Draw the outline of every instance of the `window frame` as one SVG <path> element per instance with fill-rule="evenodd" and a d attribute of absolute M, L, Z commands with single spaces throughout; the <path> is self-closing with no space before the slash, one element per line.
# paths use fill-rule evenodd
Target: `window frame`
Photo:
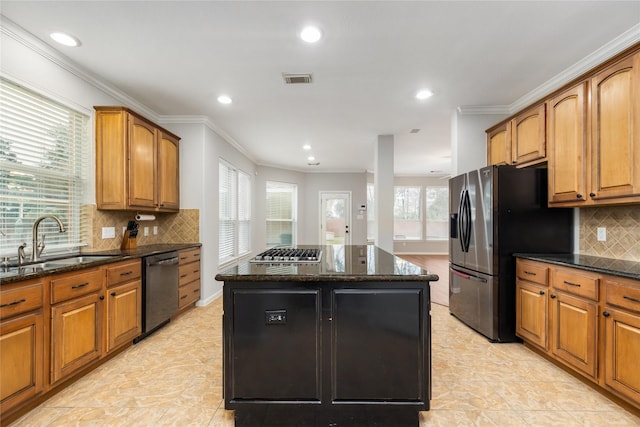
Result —
<path fill-rule="evenodd" d="M 266 181 L 265 186 L 265 244 L 266 248 L 270 248 L 278 246 L 278 244 L 271 245 L 268 241 L 269 231 L 269 223 L 291 223 L 291 241 L 286 245 L 295 247 L 297 244 L 297 227 L 298 223 L 297 218 L 298 214 L 297 210 L 298 194 L 298 185 L 295 183 L 290 183 L 278 181 Z M 280 188 L 288 188 L 291 193 L 291 218 L 269 218 L 269 213 L 271 210 L 269 206 L 269 188 L 270 184 L 274 184 Z"/>
<path fill-rule="evenodd" d="M 394 191 L 393 224 L 394 222 L 393 231 L 393 240 L 402 242 L 413 241 L 420 241 L 424 240 L 424 206 L 422 194 L 422 185 L 417 186 L 415 185 L 396 185 L 394 187 Z M 416 220 L 398 218 L 396 213 L 398 209 L 396 204 L 398 199 L 398 189 L 411 189 L 416 190 L 419 198 L 418 207 L 418 219 Z M 413 237 L 397 238 L 402 234 L 397 234 L 398 228 L 397 221 L 404 221 L 419 224 L 420 229 L 418 237 Z M 408 211 L 404 212 L 408 214 Z"/>

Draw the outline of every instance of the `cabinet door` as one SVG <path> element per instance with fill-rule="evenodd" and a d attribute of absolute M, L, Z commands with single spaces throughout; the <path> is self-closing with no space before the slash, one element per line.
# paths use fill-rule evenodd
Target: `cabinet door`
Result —
<path fill-rule="evenodd" d="M 538 285 L 522 280 L 517 280 L 516 285 L 516 334 L 520 337 L 527 341 L 537 345 L 546 350 L 547 348 L 547 319 L 548 315 L 547 294 L 547 287 Z"/>
<path fill-rule="evenodd" d="M 102 320 L 103 316 L 102 305 L 99 294 L 95 293 L 52 306 L 51 311 L 51 355 L 52 359 L 51 374 L 51 383 L 57 382 L 80 369 L 92 361 L 97 359 L 101 356 Z"/>
<path fill-rule="evenodd" d="M 110 209 L 117 210 L 126 209 L 127 205 L 127 148 L 125 135 L 127 131 L 127 115 L 121 111 L 105 111 L 97 110 L 96 115 L 96 203 L 98 209 Z"/>
<path fill-rule="evenodd" d="M 640 402 L 640 369 L 638 369 L 638 355 L 640 355 L 640 316 L 611 308 L 607 306 L 604 313 L 605 331 L 605 354 L 604 369 L 605 385 L 636 402 Z"/>
<path fill-rule="evenodd" d="M 320 291 L 316 289 L 270 289 L 258 290 L 233 290 L 231 297 L 233 306 L 232 312 L 225 311 L 225 322 L 230 342 L 225 343 L 230 349 L 230 354 L 225 361 L 225 401 L 306 401 L 319 402 L 321 398 L 321 337 L 320 333 L 321 311 Z"/>
<path fill-rule="evenodd" d="M 172 136 L 161 131 L 158 143 L 158 186 L 157 190 L 158 194 L 157 199 L 160 210 L 179 210 L 179 141 Z"/>
<path fill-rule="evenodd" d="M 0 412 L 4 413 L 41 392 L 44 385 L 44 359 L 43 316 L 42 312 L 38 312 L 0 323 Z"/>
<path fill-rule="evenodd" d="M 156 175 L 157 167 L 156 160 L 157 156 L 156 149 L 156 130 L 154 126 L 147 122 L 133 115 L 129 115 L 129 207 L 152 208 L 156 208 Z"/>
<path fill-rule="evenodd" d="M 511 164 L 511 127 L 510 122 L 488 133 L 487 137 L 488 165 L 500 165 Z"/>
<path fill-rule="evenodd" d="M 141 325 L 142 289 L 140 280 L 131 282 L 108 289 L 107 304 L 107 352 L 111 351 L 119 346 L 131 341 L 142 333 Z"/>
<path fill-rule="evenodd" d="M 423 402 L 428 398 L 429 381 L 427 373 L 429 369 L 429 354 L 425 354 L 425 337 L 422 332 L 431 330 L 423 310 L 425 305 L 423 291 L 419 289 L 396 290 L 384 289 L 337 289 L 332 293 L 331 314 L 331 353 L 332 369 L 331 402 L 361 402 L 400 401 Z"/>
<path fill-rule="evenodd" d="M 545 104 L 541 104 L 524 112 L 513 119 L 512 124 L 512 161 L 516 164 L 521 164 L 544 160 L 546 156 L 545 117 Z"/>
<path fill-rule="evenodd" d="M 597 312 L 595 303 L 585 299 L 567 295 L 553 290 L 551 297 L 550 321 L 551 325 L 551 352 L 560 360 L 593 378 L 597 376 L 597 336 L 596 321 Z"/>
<path fill-rule="evenodd" d="M 594 200 L 621 198 L 640 195 L 640 53 L 625 59 L 598 73 L 592 80 L 592 148 L 591 152 L 592 164 L 591 192 Z M 612 202 L 610 199 L 602 202 Z"/>
<path fill-rule="evenodd" d="M 548 178 L 549 194 L 549 204 L 560 203 L 577 206 L 584 203 L 586 199 L 586 170 L 588 163 L 587 155 L 586 100 L 586 83 L 583 82 L 548 101 L 548 146 L 549 174 Z"/>

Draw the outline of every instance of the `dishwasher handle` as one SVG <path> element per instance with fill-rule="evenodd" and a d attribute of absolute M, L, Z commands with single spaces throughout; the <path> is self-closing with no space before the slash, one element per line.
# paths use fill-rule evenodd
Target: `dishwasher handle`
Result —
<path fill-rule="evenodd" d="M 148 266 L 168 265 L 173 265 L 178 264 L 180 258 L 176 257 L 172 257 L 174 258 L 170 258 L 157 261 L 149 263 Z"/>

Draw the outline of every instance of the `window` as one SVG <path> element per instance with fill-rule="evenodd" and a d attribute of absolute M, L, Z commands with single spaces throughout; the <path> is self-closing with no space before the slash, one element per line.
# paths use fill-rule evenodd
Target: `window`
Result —
<path fill-rule="evenodd" d="M 394 240 L 418 240 L 422 239 L 422 220 L 421 197 L 421 187 L 394 187 Z"/>
<path fill-rule="evenodd" d="M 87 221 L 81 221 L 80 212 L 83 190 L 86 185 L 86 173 L 88 169 L 89 117 L 4 79 L 0 79 L 0 195 L 0 253 L 15 257 L 19 245 L 26 241 L 31 248 L 32 226 L 37 218 L 46 214 L 52 214 L 60 218 L 66 229 L 66 233 L 59 233 L 57 224 L 50 220 L 43 221 L 39 228 L 39 236 L 46 235 L 47 252 L 82 246 L 81 227 Z"/>
<path fill-rule="evenodd" d="M 448 228 L 449 198 L 448 187 L 432 187 L 426 186 L 426 236 L 427 240 L 444 240 L 448 239 Z"/>
<path fill-rule="evenodd" d="M 294 246 L 296 243 L 296 226 L 297 186 L 293 184 L 274 182 L 266 182 L 266 243 L 267 247 L 284 246 Z"/>
<path fill-rule="evenodd" d="M 375 204 L 375 187 L 373 183 L 367 183 L 367 241 L 375 241 Z"/>
<path fill-rule="evenodd" d="M 221 160 L 219 164 L 219 263 L 222 264 L 233 260 L 245 254 L 250 252 L 251 197 L 251 183 L 249 175 L 236 169 L 229 164 Z"/>

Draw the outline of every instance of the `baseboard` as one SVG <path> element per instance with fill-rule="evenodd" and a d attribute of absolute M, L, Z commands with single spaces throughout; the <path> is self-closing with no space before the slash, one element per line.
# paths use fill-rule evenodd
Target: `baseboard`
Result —
<path fill-rule="evenodd" d="M 219 297 L 222 296 L 223 290 L 221 289 L 206 299 L 202 299 L 197 302 L 196 301 L 196 306 L 201 307 L 207 306 L 208 305 L 214 301 Z"/>

